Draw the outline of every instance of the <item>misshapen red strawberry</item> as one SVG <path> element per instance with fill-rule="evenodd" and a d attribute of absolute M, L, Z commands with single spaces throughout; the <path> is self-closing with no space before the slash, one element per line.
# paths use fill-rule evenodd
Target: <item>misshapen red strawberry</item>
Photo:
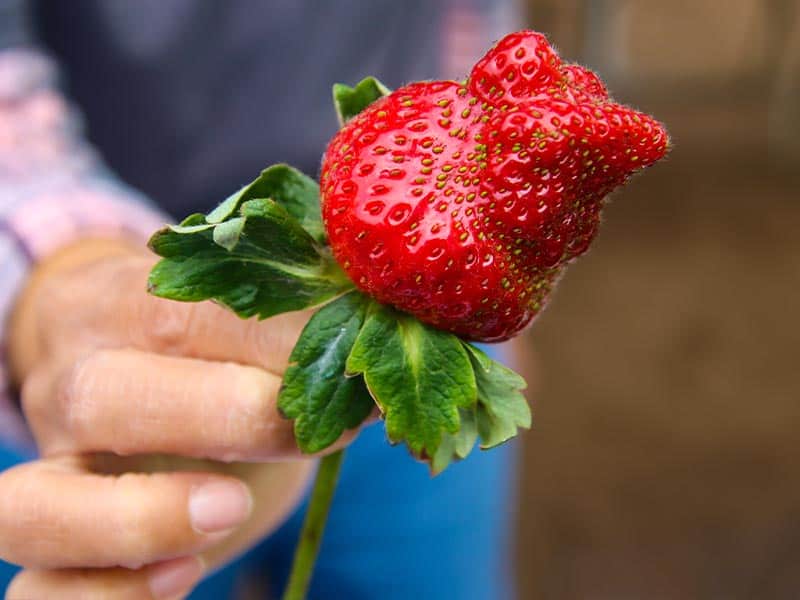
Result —
<path fill-rule="evenodd" d="M 323 217 L 334 255 L 359 288 L 378 299 L 437 327 L 477 341 L 499 341 L 517 334 L 537 314 L 565 264 L 586 251 L 595 235 L 605 197 L 634 173 L 663 157 L 669 144 L 665 129 L 651 117 L 610 101 L 605 87 L 595 74 L 579 66 L 563 64 L 542 34 L 526 31 L 507 35 L 475 65 L 465 86 L 452 81 L 413 83 L 375 102 L 353 119 L 332 139 L 322 163 L 321 184 Z"/>

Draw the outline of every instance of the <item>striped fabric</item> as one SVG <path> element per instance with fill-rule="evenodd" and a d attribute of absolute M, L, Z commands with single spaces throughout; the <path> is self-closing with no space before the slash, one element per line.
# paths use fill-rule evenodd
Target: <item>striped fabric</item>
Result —
<path fill-rule="evenodd" d="M 19 49 L 0 52 L 0 283 L 0 437 L 4 443 L 28 444 L 29 436 L 15 404 L 11 402 L 10 382 L 5 367 L 6 350 L 4 332 L 13 303 L 29 269 L 37 262 L 55 250 L 81 237 L 126 235 L 143 240 L 166 219 L 134 191 L 116 182 L 80 135 L 80 123 L 56 90 L 54 66 L 44 55 L 33 50 Z"/>

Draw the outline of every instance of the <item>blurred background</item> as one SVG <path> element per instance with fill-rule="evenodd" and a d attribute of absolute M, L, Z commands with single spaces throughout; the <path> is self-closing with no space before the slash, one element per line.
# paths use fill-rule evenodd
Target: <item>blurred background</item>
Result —
<path fill-rule="evenodd" d="M 565 56 L 599 70 L 617 99 L 655 115 L 668 125 L 675 146 L 669 159 L 614 196 L 593 250 L 569 270 L 546 312 L 524 340 L 532 357 L 535 429 L 525 436 L 519 511 L 517 567 L 522 599 L 727 599 L 800 597 L 800 316 L 800 2 L 796 0 L 636 0 L 530 0 L 526 7 L 529 26 L 547 33 Z"/>
<path fill-rule="evenodd" d="M 522 371 L 528 371 L 535 428 L 521 438 L 523 455 L 516 512 L 516 569 L 520 600 L 788 600 L 800 597 L 800 234 L 800 0 L 520 0 L 528 26 L 546 33 L 565 58 L 597 69 L 617 99 L 654 115 L 667 124 L 674 146 L 670 157 L 614 195 L 598 239 L 588 254 L 569 269 L 546 311 L 521 342 Z"/>

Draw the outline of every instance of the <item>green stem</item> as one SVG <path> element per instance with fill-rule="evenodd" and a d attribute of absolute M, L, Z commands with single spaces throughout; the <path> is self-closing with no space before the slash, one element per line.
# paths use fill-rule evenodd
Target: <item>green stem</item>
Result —
<path fill-rule="evenodd" d="M 282 600 L 303 600 L 306 594 L 321 541 L 330 506 L 335 490 L 344 453 L 343 449 L 322 458 L 319 464 L 310 500 L 299 541 L 296 548 L 289 579 Z"/>

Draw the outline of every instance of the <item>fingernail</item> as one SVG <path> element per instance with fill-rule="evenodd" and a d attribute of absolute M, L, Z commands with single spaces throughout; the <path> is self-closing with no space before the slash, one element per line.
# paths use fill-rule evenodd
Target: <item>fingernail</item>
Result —
<path fill-rule="evenodd" d="M 204 569 L 201 561 L 195 557 L 184 557 L 163 562 L 151 568 L 149 576 L 149 586 L 153 597 L 158 600 L 166 600 L 184 596 L 201 579 Z"/>
<path fill-rule="evenodd" d="M 251 512 L 252 500 L 249 490 L 242 482 L 230 481 L 214 481 L 203 484 L 193 489 L 190 494 L 189 505 L 189 512 L 192 525 L 195 530 L 202 533 L 213 533 L 228 530 L 245 521 Z"/>

